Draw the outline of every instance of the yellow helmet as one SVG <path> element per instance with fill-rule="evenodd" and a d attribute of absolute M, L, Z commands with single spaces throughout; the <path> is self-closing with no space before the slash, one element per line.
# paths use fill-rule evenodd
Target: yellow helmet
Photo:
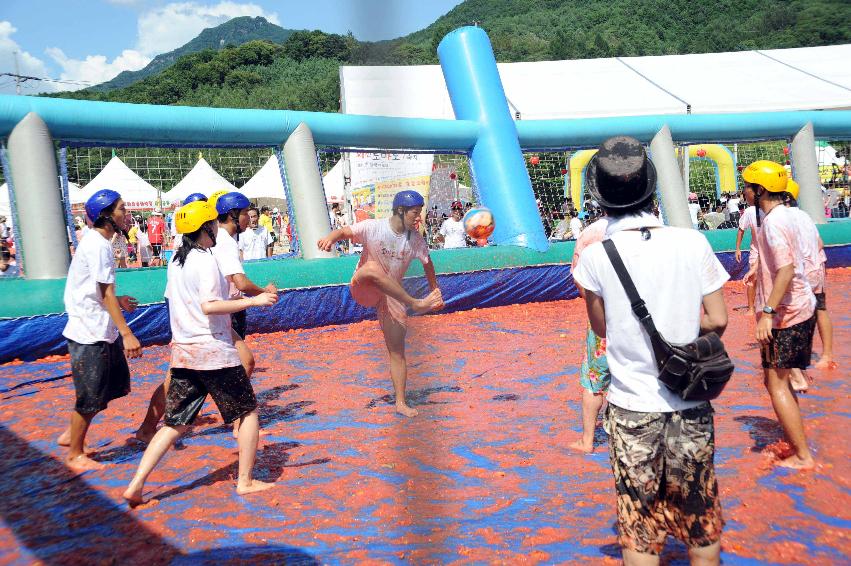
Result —
<path fill-rule="evenodd" d="M 221 190 L 213 193 L 209 196 L 208 200 L 211 204 L 215 211 L 216 206 L 216 202 L 218 198 L 231 191 L 227 190 Z"/>
<path fill-rule="evenodd" d="M 200 229 L 203 224 L 218 217 L 215 208 L 209 202 L 201 201 L 195 201 L 180 208 L 175 214 L 175 226 L 179 234 L 190 234 Z"/>
<path fill-rule="evenodd" d="M 799 186 L 797 182 L 793 179 L 789 178 L 786 189 L 786 193 L 787 192 L 796 200 L 798 199 L 799 191 Z"/>
<path fill-rule="evenodd" d="M 786 191 L 788 176 L 787 172 L 783 165 L 772 161 L 764 160 L 760 160 L 752 163 L 745 168 L 742 173 L 742 179 L 747 183 L 760 185 L 770 192 L 777 193 Z"/>

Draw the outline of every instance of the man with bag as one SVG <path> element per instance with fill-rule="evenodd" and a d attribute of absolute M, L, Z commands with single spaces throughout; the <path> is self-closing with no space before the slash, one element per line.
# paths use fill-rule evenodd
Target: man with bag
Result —
<path fill-rule="evenodd" d="M 619 540 L 626 564 L 657 564 L 668 534 L 686 543 L 692 563 L 719 564 L 723 520 L 714 469 L 714 411 L 708 401 L 685 401 L 692 396 L 684 388 L 674 391 L 660 381 L 660 361 L 654 351 L 670 352 L 670 344 L 687 346 L 703 334 L 712 339 L 705 342 L 721 346 L 713 332 L 721 335 L 728 322 L 722 287 L 729 277 L 703 235 L 696 230 L 666 227 L 652 214 L 657 172 L 638 140 L 621 136 L 605 140 L 587 168 L 587 189 L 608 215 L 607 237 L 642 301 L 632 301 L 640 311 L 646 303 L 644 324 L 636 316 L 621 279 L 602 241 L 586 247 L 573 277 L 584 290 L 588 316 L 594 333 L 607 339 L 607 354 L 611 376 L 605 427 L 610 436 L 610 460 L 616 485 Z M 655 348 L 646 328 L 651 327 L 665 342 L 667 349 Z M 697 380 L 698 391 L 707 386 L 705 380 Z"/>

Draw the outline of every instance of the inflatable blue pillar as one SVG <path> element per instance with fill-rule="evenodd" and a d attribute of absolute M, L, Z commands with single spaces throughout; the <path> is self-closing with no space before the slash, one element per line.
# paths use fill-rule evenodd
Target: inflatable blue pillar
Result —
<path fill-rule="evenodd" d="M 471 154 L 471 165 L 483 204 L 492 210 L 496 224 L 496 229 L 491 239 L 495 244 L 524 246 L 543 252 L 549 247 L 518 139 L 517 131 L 509 109 L 488 36 L 482 29 L 475 27 L 462 27 L 446 35 L 438 46 L 438 54 L 456 119 L 476 121 L 480 124 L 480 132 Z"/>

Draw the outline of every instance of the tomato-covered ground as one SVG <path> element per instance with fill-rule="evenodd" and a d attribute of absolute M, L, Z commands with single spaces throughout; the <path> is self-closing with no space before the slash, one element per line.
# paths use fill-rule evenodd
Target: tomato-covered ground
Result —
<path fill-rule="evenodd" d="M 384 351 L 376 321 L 248 337 L 258 361 L 254 380 L 264 430 L 256 471 L 260 479 L 278 482 L 272 490 L 241 498 L 233 491 L 237 460 L 235 440 L 210 403 L 193 429 L 156 469 L 147 487 L 152 503 L 131 512 L 119 498 L 140 460 L 142 447 L 128 441 L 145 412 L 150 393 L 163 377 L 169 353 L 166 346 L 146 348 L 143 359 L 132 362 L 133 392 L 96 418 L 88 439 L 107 468 L 75 476 L 62 463 L 63 451 L 54 442 L 67 423 L 74 393 L 67 356 L 0 366 L 0 564 L 259 563 L 494 563 L 615 563 L 620 555 L 614 535 L 614 497 L 604 432 L 598 427 L 596 454 L 575 454 L 568 447 L 580 431 L 578 370 L 586 325 L 583 302 L 575 299 L 412 318 L 409 339 L 409 399 L 421 414 L 412 420 L 394 414 Z M 786 448 L 763 386 L 752 322 L 741 310 L 745 300 L 741 283 L 728 283 L 726 295 L 732 321 L 724 338 L 738 369 L 730 386 L 716 403 L 717 467 L 727 527 L 722 541 L 725 564 L 782 563 L 847 564 L 851 558 L 851 474 L 848 470 L 851 420 L 848 369 L 851 365 L 851 268 L 829 272 L 828 303 L 834 323 L 838 369 L 810 372 L 816 382 L 801 400 L 806 428 L 819 464 L 813 472 L 795 472 L 773 466 L 772 459 Z M 676 564 L 687 557 L 683 545 L 670 541 L 662 558 Z"/>

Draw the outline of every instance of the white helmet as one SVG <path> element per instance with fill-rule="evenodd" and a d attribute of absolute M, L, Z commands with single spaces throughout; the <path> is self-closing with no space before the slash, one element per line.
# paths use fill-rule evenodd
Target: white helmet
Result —
<path fill-rule="evenodd" d="M 276 207 L 275 206 L 272 210 L 273 215 L 274 214 L 278 214 L 279 213 L 279 209 Z"/>

